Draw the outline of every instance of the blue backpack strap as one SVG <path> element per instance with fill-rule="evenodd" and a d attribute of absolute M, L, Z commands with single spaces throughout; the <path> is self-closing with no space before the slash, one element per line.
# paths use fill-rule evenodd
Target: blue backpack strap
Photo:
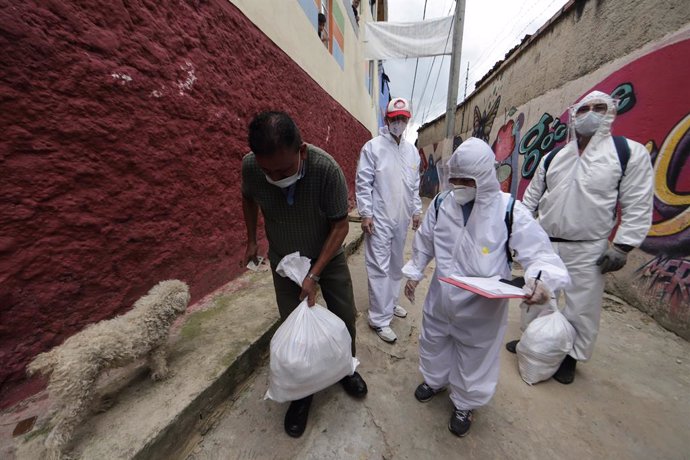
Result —
<path fill-rule="evenodd" d="M 452 190 L 448 190 L 437 194 L 433 202 L 434 204 L 435 214 L 436 220 L 438 217 L 438 215 L 441 204 L 443 200 L 451 191 Z"/>
<path fill-rule="evenodd" d="M 547 183 L 546 174 L 550 165 L 553 160 L 554 157 L 561 151 L 564 146 L 565 145 L 563 145 L 554 149 L 548 154 L 547 155 L 545 160 L 544 161 L 544 182 L 545 188 L 548 188 Z"/>
<path fill-rule="evenodd" d="M 618 184 L 618 188 L 620 187 L 620 183 L 627 169 L 627 167 L 631 154 L 631 150 L 626 138 L 623 136 L 613 136 L 613 139 L 616 150 L 621 168 L 621 175 Z"/>
<path fill-rule="evenodd" d="M 506 210 L 504 219 L 507 231 L 507 237 L 505 245 L 505 249 L 507 257 L 508 262 L 510 265 L 513 261 L 512 252 L 509 245 L 510 238 L 512 234 L 513 218 L 513 212 L 515 204 L 515 200 L 513 196 L 510 196 L 508 204 Z"/>

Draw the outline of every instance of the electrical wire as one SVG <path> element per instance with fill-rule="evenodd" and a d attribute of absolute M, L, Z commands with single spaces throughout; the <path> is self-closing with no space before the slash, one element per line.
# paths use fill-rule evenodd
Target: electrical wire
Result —
<path fill-rule="evenodd" d="M 483 65 L 491 58 L 491 54 L 486 54 L 491 52 L 495 47 L 499 41 L 497 40 L 491 50 L 486 51 L 474 62 L 478 62 L 470 73 L 471 80 L 475 81 L 482 77 L 476 74 L 481 71 L 483 76 L 488 71 L 486 70 L 482 71 Z M 542 9 L 536 16 L 532 18 L 522 30 L 517 34 L 518 40 L 522 40 L 522 36 L 525 31 L 538 19 L 543 15 L 544 11 L 549 10 L 558 0 L 552 0 L 547 7 Z M 533 10 L 538 4 L 534 4 L 525 14 L 526 15 Z M 482 62 L 481 56 L 487 56 Z M 513 47 L 508 48 L 512 49 Z"/>
<path fill-rule="evenodd" d="M 414 93 L 416 81 L 417 71 L 418 70 L 419 58 L 416 59 L 415 70 L 413 80 L 413 85 L 410 98 L 410 102 L 412 106 L 413 110 L 415 110 L 414 99 Z M 422 20 L 424 21 L 426 16 L 427 4 L 428 0 L 425 0 Z"/>
<path fill-rule="evenodd" d="M 422 119 L 422 125 L 426 119 L 426 115 L 428 114 L 431 107 L 440 75 L 441 71 L 443 67 L 443 59 L 446 57 L 443 54 L 439 67 L 436 80 L 432 94 L 431 98 L 429 100 L 426 111 Z M 451 33 L 453 29 L 454 22 L 455 16 L 453 16 L 447 37 L 445 47 L 444 49 L 447 49 Z M 436 57 L 435 55 L 430 69 L 427 79 L 423 93 L 424 95 L 432 70 Z M 450 7 L 446 16 L 450 15 L 456 2 L 452 0 Z M 420 98 L 420 106 L 423 96 L 423 94 Z"/>

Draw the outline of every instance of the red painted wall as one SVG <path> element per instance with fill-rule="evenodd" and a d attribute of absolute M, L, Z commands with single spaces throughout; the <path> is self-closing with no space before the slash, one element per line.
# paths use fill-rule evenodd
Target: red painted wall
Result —
<path fill-rule="evenodd" d="M 352 186 L 359 149 L 371 134 L 233 6 L 224 0 L 200 1 L 23 1 L 0 0 L 0 177 L 0 407 L 12 404 L 29 392 L 23 368 L 34 355 L 55 346 L 90 323 L 125 312 L 135 300 L 160 279 L 179 278 L 189 282 L 195 300 L 237 275 L 245 238 L 240 199 L 240 159 L 246 152 L 246 126 L 257 110 L 282 109 L 294 116 L 306 141 L 320 145 L 338 160 Z"/>

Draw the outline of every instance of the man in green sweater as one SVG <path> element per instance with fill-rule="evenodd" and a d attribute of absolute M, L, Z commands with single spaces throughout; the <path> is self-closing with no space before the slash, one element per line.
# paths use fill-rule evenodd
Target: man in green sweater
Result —
<path fill-rule="evenodd" d="M 356 313 L 350 273 L 341 247 L 349 228 L 347 217 L 348 209 L 348 193 L 344 175 L 336 161 L 324 151 L 302 141 L 300 133 L 293 120 L 284 112 L 264 112 L 255 116 L 249 126 L 249 144 L 252 151 L 242 159 L 242 204 L 248 240 L 243 265 L 257 259 L 258 250 L 256 234 L 259 208 L 262 213 L 269 246 L 268 256 L 270 260 L 278 308 L 283 321 L 306 297 L 310 307 L 315 304 L 316 289 L 319 284 L 328 309 L 344 321 L 352 339 L 352 353 L 355 357 L 355 319 Z M 296 251 L 312 260 L 312 266 L 301 287 L 276 273 L 275 268 L 283 257 Z M 285 430 L 290 436 L 299 437 L 305 431 L 312 395 L 291 403 L 285 417 Z M 355 372 L 341 381 L 347 393 L 355 397 L 364 397 L 367 392 L 366 382 Z"/>

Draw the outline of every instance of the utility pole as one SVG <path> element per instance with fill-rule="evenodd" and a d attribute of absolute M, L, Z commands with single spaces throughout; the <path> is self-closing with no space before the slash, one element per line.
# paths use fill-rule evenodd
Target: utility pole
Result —
<path fill-rule="evenodd" d="M 468 60 L 467 68 L 465 85 L 464 89 L 463 102 L 466 98 L 467 91 L 469 72 L 470 64 Z"/>
<path fill-rule="evenodd" d="M 454 18 L 454 32 L 453 36 L 451 61 L 446 116 L 446 142 L 445 157 L 448 158 L 452 152 L 455 128 L 455 115 L 456 111 L 460 69 L 464 20 L 465 6 L 465 0 L 457 0 Z"/>

